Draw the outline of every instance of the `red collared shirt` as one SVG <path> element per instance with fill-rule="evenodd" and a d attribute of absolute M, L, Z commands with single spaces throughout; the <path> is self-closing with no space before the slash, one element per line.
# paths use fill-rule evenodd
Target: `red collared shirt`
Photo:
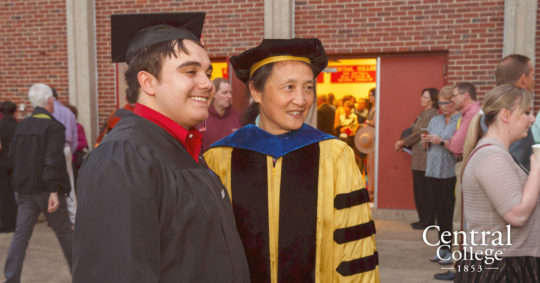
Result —
<path fill-rule="evenodd" d="M 462 111 L 462 115 L 461 122 L 459 123 L 459 127 L 455 132 L 452 137 L 448 142 L 447 148 L 452 152 L 457 155 L 463 154 L 463 149 L 465 140 L 467 135 L 468 128 L 471 121 L 475 114 L 479 112 L 481 108 L 480 102 L 473 102 L 465 107 Z"/>
<path fill-rule="evenodd" d="M 191 130 L 187 130 L 169 118 L 158 112 L 152 109 L 141 104 L 137 103 L 135 107 L 133 112 L 138 115 L 156 124 L 167 131 L 171 135 L 183 145 L 196 162 L 199 162 L 199 155 L 201 150 L 202 140 L 202 136 L 198 130 L 194 128 Z"/>

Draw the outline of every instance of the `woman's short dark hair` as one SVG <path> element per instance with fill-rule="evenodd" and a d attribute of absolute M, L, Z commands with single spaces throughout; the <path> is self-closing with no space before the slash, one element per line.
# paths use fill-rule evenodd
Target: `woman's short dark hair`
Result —
<path fill-rule="evenodd" d="M 252 76 L 248 80 L 246 84 L 247 92 L 251 98 L 251 92 L 249 87 L 250 83 L 256 91 L 262 92 L 264 88 L 265 84 L 273 69 L 274 63 L 264 65 L 254 72 Z M 246 110 L 243 114 L 241 120 L 242 124 L 245 125 L 250 124 L 254 124 L 257 116 L 259 115 L 260 111 L 259 107 L 259 103 L 253 102 Z"/>
<path fill-rule="evenodd" d="M 0 105 L 0 111 L 1 111 L 3 115 L 12 116 L 14 116 L 13 115 L 17 109 L 17 107 L 15 103 L 9 100 L 5 101 Z"/>
<path fill-rule="evenodd" d="M 138 101 L 140 86 L 137 76 L 140 71 L 145 71 L 151 74 L 159 80 L 160 80 L 162 66 L 165 58 L 177 57 L 178 55 L 175 51 L 175 46 L 177 48 L 186 54 L 190 54 L 184 43 L 184 38 L 170 41 L 158 43 L 141 49 L 135 52 L 126 55 L 126 61 L 128 68 L 125 73 L 125 78 L 127 86 L 126 93 L 126 99 L 130 104 L 134 104 Z M 199 42 L 194 41 L 197 45 L 202 46 Z"/>
<path fill-rule="evenodd" d="M 432 107 L 436 109 L 438 109 L 438 95 L 439 91 L 435 88 L 426 88 L 422 90 L 421 94 L 422 96 L 424 92 L 428 92 L 430 96 L 430 98 L 432 102 Z"/>
<path fill-rule="evenodd" d="M 74 114 L 75 118 L 78 118 L 78 111 L 77 107 L 71 104 L 68 104 L 67 107 L 68 108 L 70 109 L 73 114 Z"/>

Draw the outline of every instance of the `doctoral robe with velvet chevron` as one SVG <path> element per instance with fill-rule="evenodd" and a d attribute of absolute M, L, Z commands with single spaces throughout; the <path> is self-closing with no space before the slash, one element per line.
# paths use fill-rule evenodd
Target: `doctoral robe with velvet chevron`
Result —
<path fill-rule="evenodd" d="M 298 130 L 281 135 L 272 135 L 253 125 L 248 125 L 216 143 L 203 155 L 209 167 L 220 177 L 231 197 L 237 228 L 245 248 L 252 282 L 379 282 L 378 256 L 375 244 L 375 229 L 369 205 L 369 198 L 356 164 L 353 150 L 345 143 L 307 125 Z"/>

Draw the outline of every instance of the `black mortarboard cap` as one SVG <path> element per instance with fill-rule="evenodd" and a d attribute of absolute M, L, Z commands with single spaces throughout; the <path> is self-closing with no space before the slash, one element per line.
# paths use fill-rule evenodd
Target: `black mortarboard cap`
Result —
<path fill-rule="evenodd" d="M 298 38 L 292 39 L 264 39 L 259 46 L 247 50 L 239 55 L 231 57 L 230 62 L 238 78 L 244 82 L 248 81 L 253 72 L 263 65 L 279 61 L 292 60 L 304 61 L 310 63 L 315 77 L 327 66 L 328 60 L 324 49 L 319 39 L 315 38 L 308 38 L 306 39 Z M 285 56 L 293 56 L 294 58 L 289 58 Z"/>
<path fill-rule="evenodd" d="M 205 16 L 205 12 L 180 12 L 176 13 L 158 13 L 136 14 L 125 14 L 111 15 L 111 52 L 113 62 L 124 62 L 127 54 L 158 43 L 178 39 L 188 39 L 199 42 L 201 37 Z"/>

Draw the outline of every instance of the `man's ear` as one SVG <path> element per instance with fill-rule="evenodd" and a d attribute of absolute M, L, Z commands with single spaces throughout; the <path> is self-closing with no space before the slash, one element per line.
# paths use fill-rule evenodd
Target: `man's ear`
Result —
<path fill-rule="evenodd" d="M 527 85 L 526 81 L 527 83 L 528 76 L 526 74 L 522 74 L 518 80 L 517 82 L 516 80 L 515 86 L 523 88 L 525 88 Z"/>
<path fill-rule="evenodd" d="M 249 89 L 251 96 L 255 102 L 260 103 L 261 103 L 262 99 L 262 92 L 256 90 L 253 84 L 253 82 L 249 82 Z"/>
<path fill-rule="evenodd" d="M 55 98 L 53 97 L 49 97 L 47 102 L 47 106 L 46 109 L 51 113 L 55 112 L 54 111 L 54 104 Z"/>
<path fill-rule="evenodd" d="M 147 94 L 151 96 L 154 96 L 156 91 L 155 87 L 157 84 L 157 79 L 151 74 L 145 71 L 139 71 L 137 75 L 137 78 L 140 86 L 143 91 Z"/>

